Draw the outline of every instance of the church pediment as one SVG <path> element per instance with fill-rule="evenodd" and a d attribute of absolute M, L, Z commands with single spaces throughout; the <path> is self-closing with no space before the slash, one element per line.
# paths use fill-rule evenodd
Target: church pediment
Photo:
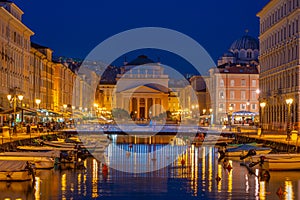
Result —
<path fill-rule="evenodd" d="M 158 86 L 153 86 L 149 84 L 150 85 L 144 85 L 132 88 L 126 89 L 122 91 L 119 92 L 123 93 L 168 93 L 168 88 L 167 88 L 163 86 L 157 87 Z"/>

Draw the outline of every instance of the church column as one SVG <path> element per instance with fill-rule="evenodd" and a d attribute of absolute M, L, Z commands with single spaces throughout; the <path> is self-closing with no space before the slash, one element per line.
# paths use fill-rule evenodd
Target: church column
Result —
<path fill-rule="evenodd" d="M 127 97 L 123 99 L 124 104 L 123 102 L 124 105 L 124 109 L 127 111 L 130 111 L 129 106 L 128 98 Z"/>
<path fill-rule="evenodd" d="M 129 98 L 129 115 L 133 110 L 133 102 L 132 104 L 133 98 Z"/>
<path fill-rule="evenodd" d="M 152 98 L 152 115 L 155 116 L 156 116 L 155 108 L 154 104 L 155 106 L 155 98 Z"/>
<path fill-rule="evenodd" d="M 140 99 L 141 98 L 137 97 L 137 118 L 140 118 Z"/>
<path fill-rule="evenodd" d="M 145 98 L 145 119 L 148 119 L 149 118 L 148 111 L 149 111 L 148 108 L 148 98 Z"/>

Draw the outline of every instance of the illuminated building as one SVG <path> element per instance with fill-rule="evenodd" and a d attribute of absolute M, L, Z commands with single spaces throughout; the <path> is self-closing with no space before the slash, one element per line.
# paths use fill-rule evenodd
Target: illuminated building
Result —
<path fill-rule="evenodd" d="M 223 55 L 218 61 L 218 66 L 209 70 L 209 78 L 205 78 L 206 84 L 212 90 L 207 92 L 211 100 L 211 110 L 212 108 L 214 118 L 213 123 L 222 124 L 228 120 L 229 107 L 233 108 L 232 112 L 243 111 L 247 111 L 253 113 L 253 115 L 259 111 L 258 100 L 259 74 L 258 55 L 259 43 L 258 45 L 258 40 L 250 36 L 246 35 L 233 42 L 228 52 Z M 239 123 L 245 123 L 243 118 L 239 119 Z"/>
<path fill-rule="evenodd" d="M 9 106 L 6 96 L 12 88 L 19 88 L 23 93 L 24 98 L 22 102 L 26 107 L 29 107 L 30 95 L 31 88 L 30 77 L 30 38 L 34 33 L 27 27 L 22 23 L 22 19 L 23 11 L 13 3 L 9 1 L 2 1 L 0 4 L 0 66 L 1 64 L 0 73 L 0 102 L 1 106 L 8 108 Z"/>
<path fill-rule="evenodd" d="M 300 110 L 299 105 L 299 68 L 299 16 L 299 0 L 271 0 L 257 15 L 260 19 L 260 62 L 261 66 L 260 79 L 260 102 L 266 102 L 266 106 L 264 109 L 265 120 L 265 125 L 264 129 L 282 130 L 286 129 L 287 115 L 288 106 L 284 100 L 291 98 L 295 100 L 294 101 L 291 106 L 292 120 L 295 129 L 299 129 L 299 114 Z"/>

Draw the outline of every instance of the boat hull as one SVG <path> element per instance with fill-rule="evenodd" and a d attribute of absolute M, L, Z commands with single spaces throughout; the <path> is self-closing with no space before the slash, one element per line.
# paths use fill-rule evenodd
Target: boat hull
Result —
<path fill-rule="evenodd" d="M 300 155 L 298 154 L 266 154 L 268 155 L 263 155 L 264 157 L 264 161 L 262 166 L 261 167 L 268 170 L 273 171 L 295 170 L 300 170 Z M 259 160 L 261 156 L 256 156 L 252 158 L 254 159 L 252 160 Z"/>
<path fill-rule="evenodd" d="M 35 164 L 35 168 L 40 169 L 50 169 L 54 167 L 55 163 L 54 159 L 45 157 L 32 157 L 18 156 L 20 157 L 12 156 L 0 156 L 0 160 L 3 161 L 12 161 L 16 160 L 21 161 L 27 161 L 32 163 Z"/>
<path fill-rule="evenodd" d="M 234 151 L 230 152 L 226 152 L 225 155 L 228 157 L 236 157 L 245 156 L 247 153 L 247 151 Z M 258 155 L 263 154 L 267 154 L 271 152 L 271 148 L 270 150 L 256 150 L 256 152 Z"/>
<path fill-rule="evenodd" d="M 28 170 L 23 170 L 25 171 L 17 171 L 1 172 L 0 170 L 0 181 L 27 181 L 32 180 L 32 176 L 29 172 Z"/>

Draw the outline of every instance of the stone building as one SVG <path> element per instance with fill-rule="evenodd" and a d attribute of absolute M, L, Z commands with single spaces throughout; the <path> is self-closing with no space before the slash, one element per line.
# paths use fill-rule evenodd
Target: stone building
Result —
<path fill-rule="evenodd" d="M 291 117 L 291 122 L 295 129 L 299 129 L 300 114 L 299 101 L 300 88 L 299 87 L 300 82 L 299 77 L 300 68 L 299 49 L 300 45 L 299 34 L 299 23 L 300 19 L 299 6 L 300 5 L 299 0 L 271 0 L 257 15 L 260 19 L 260 57 L 259 57 L 261 66 L 260 77 L 260 87 L 261 91 L 260 96 L 260 101 L 265 103 L 263 119 L 265 129 L 286 130 L 288 117 Z M 287 99 L 293 99 L 290 109 L 290 113 L 288 113 L 288 105 L 286 102 Z"/>

